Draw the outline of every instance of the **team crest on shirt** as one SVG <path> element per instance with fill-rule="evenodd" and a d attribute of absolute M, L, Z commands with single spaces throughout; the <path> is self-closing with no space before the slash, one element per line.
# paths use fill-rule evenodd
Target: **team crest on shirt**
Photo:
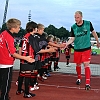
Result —
<path fill-rule="evenodd" d="M 2 42 L 2 38 L 0 38 L 0 42 Z"/>
<path fill-rule="evenodd" d="M 4 48 L 3 47 L 2 45 L 3 43 L 3 36 L 4 35 L 0 34 L 0 47 Z"/>
<path fill-rule="evenodd" d="M 0 36 L 0 44 L 2 42 L 3 36 Z"/>

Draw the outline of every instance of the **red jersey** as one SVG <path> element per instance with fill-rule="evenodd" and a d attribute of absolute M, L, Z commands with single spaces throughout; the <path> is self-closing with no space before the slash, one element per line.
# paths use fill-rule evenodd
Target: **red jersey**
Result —
<path fill-rule="evenodd" d="M 65 48 L 65 55 L 68 56 L 69 56 L 71 52 L 71 48 Z"/>
<path fill-rule="evenodd" d="M 69 47 L 67 48 L 65 48 L 65 55 L 68 56 L 71 54 L 71 48 L 75 49 L 74 48 L 71 44 L 67 46 Z"/>
<path fill-rule="evenodd" d="M 30 46 L 29 39 L 30 33 L 27 33 L 23 38 L 20 45 L 21 47 L 21 53 L 22 51 L 21 55 L 24 56 L 32 56 L 33 59 L 34 57 L 34 50 L 31 45 Z M 21 63 L 27 63 L 27 61 L 23 60 L 21 60 Z"/>
<path fill-rule="evenodd" d="M 14 46 L 14 39 L 13 35 L 10 31 L 7 30 L 3 31 L 0 35 L 0 64 L 5 65 L 13 65 L 14 61 L 14 57 L 12 55 L 16 52 L 16 48 Z"/>

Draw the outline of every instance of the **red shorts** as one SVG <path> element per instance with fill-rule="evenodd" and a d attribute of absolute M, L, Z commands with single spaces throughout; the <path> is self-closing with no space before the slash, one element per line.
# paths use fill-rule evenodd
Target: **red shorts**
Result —
<path fill-rule="evenodd" d="M 75 51 L 74 54 L 74 62 L 79 64 L 80 63 L 86 62 L 91 60 L 91 50 L 88 50 L 80 52 Z"/>

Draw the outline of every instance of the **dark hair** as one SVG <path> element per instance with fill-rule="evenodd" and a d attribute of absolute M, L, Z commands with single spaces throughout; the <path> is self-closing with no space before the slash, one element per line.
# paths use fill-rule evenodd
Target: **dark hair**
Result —
<path fill-rule="evenodd" d="M 37 28 L 37 23 L 36 23 L 32 21 L 30 23 L 29 21 L 26 25 L 26 31 L 28 32 L 32 32 L 33 30 L 33 29 Z"/>

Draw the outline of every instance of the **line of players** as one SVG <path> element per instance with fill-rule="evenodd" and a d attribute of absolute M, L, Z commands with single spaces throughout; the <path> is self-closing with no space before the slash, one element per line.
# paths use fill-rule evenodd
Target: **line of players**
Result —
<path fill-rule="evenodd" d="M 27 79 L 30 79 L 29 88 L 30 91 L 37 90 L 39 89 L 38 82 L 38 80 L 45 81 L 43 80 L 47 79 L 48 76 L 50 76 L 50 72 L 51 72 L 53 71 L 51 67 L 53 61 L 54 63 L 54 71 L 56 71 L 61 68 L 58 67 L 58 63 L 60 55 L 60 48 L 58 48 L 60 47 L 56 48 L 56 52 L 52 52 L 40 53 L 40 60 L 42 65 L 41 65 L 42 67 L 38 69 L 39 70 L 31 74 L 35 74 L 31 76 L 31 79 L 29 74 L 29 78 Z M 23 93 L 24 92 L 25 92 L 23 88 L 22 90 L 22 85 L 25 77 L 28 76 L 28 73 L 23 73 L 21 72 L 23 71 L 19 72 L 19 76 L 17 81 L 16 84 L 17 86 L 18 84 L 18 88 L 16 92 L 16 95 L 19 95 Z M 42 35 L 43 36 L 47 39 L 48 42 L 51 42 L 55 44 L 60 44 L 60 39 L 55 36 L 51 35 L 46 35 L 48 34 L 44 32 Z M 27 95 L 23 97 L 29 98 L 35 96 L 31 94 L 33 93 L 30 93 L 30 95 Z M 52 46 L 48 44 L 46 48 L 43 49 L 48 49 L 52 47 Z"/>

